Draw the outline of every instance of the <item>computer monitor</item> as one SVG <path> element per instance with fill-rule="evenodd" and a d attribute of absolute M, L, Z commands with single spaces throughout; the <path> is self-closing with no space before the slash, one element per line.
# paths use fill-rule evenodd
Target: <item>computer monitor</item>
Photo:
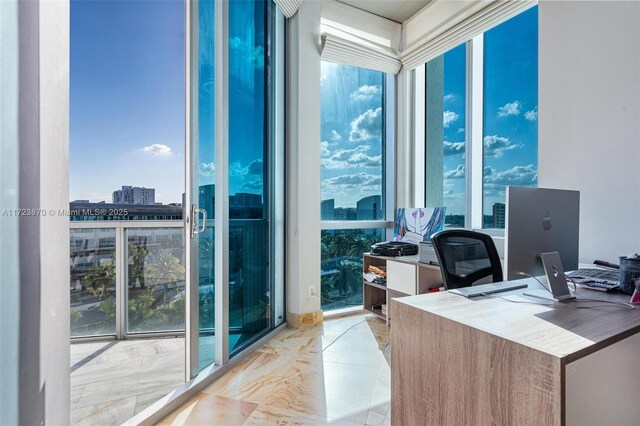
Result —
<path fill-rule="evenodd" d="M 512 280 L 522 278 L 520 272 L 536 276 L 544 275 L 544 270 L 540 256 L 542 252 L 559 252 L 565 270 L 573 270 L 578 269 L 579 231 L 579 191 L 508 186 L 506 194 L 506 213 L 505 252 L 506 280 Z"/>

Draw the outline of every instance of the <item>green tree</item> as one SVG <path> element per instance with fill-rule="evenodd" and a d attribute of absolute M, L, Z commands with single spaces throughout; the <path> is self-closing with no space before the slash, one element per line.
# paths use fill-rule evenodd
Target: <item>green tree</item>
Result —
<path fill-rule="evenodd" d="M 116 271 L 114 258 L 112 255 L 112 258 L 107 260 L 102 260 L 99 265 L 93 268 L 84 278 L 85 283 L 97 294 L 99 289 L 101 299 L 107 296 L 108 290 L 110 286 L 115 286 L 116 276 Z"/>
<path fill-rule="evenodd" d="M 144 245 L 139 245 L 128 243 L 129 269 L 129 277 L 130 283 L 136 284 L 135 283 L 136 278 L 140 284 L 140 287 L 144 289 L 146 287 L 145 278 L 145 262 L 149 252 L 148 248 Z"/>
<path fill-rule="evenodd" d="M 147 265 L 148 276 L 156 285 L 163 284 L 163 303 L 166 303 L 166 285 L 167 283 L 171 284 L 175 291 L 176 295 L 179 293 L 178 284 L 179 281 L 184 281 L 185 275 L 185 269 L 177 257 L 169 253 L 159 253 L 154 262 Z"/>

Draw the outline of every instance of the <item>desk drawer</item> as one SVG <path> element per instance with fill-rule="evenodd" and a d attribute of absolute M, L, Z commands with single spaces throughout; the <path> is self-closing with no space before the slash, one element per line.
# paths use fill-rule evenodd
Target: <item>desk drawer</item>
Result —
<path fill-rule="evenodd" d="M 416 266 L 408 263 L 400 262 L 389 260 L 387 263 L 387 287 L 392 290 L 409 295 L 416 295 Z"/>

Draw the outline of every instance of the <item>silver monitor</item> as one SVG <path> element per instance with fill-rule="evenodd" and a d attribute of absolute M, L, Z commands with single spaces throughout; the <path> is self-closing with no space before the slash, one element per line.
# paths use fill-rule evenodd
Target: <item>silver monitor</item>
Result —
<path fill-rule="evenodd" d="M 565 270 L 573 270 L 578 269 L 579 231 L 579 201 L 580 197 L 578 191 L 508 186 L 506 194 L 506 213 L 505 252 L 506 280 L 512 280 L 522 278 L 520 272 L 536 276 L 544 275 L 544 270 L 540 256 L 542 252 L 559 252 Z"/>

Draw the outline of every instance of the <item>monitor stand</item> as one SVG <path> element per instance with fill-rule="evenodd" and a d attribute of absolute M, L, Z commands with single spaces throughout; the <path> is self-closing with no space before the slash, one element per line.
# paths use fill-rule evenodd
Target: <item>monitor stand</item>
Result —
<path fill-rule="evenodd" d="M 545 300 L 547 300 L 557 302 L 563 302 L 563 300 L 559 300 L 554 297 L 550 292 L 546 290 L 539 289 L 537 290 L 533 290 L 522 293 L 524 294 L 522 295 Z M 572 300 L 576 298 L 573 296 L 571 296 L 567 298 L 567 300 Z"/>

